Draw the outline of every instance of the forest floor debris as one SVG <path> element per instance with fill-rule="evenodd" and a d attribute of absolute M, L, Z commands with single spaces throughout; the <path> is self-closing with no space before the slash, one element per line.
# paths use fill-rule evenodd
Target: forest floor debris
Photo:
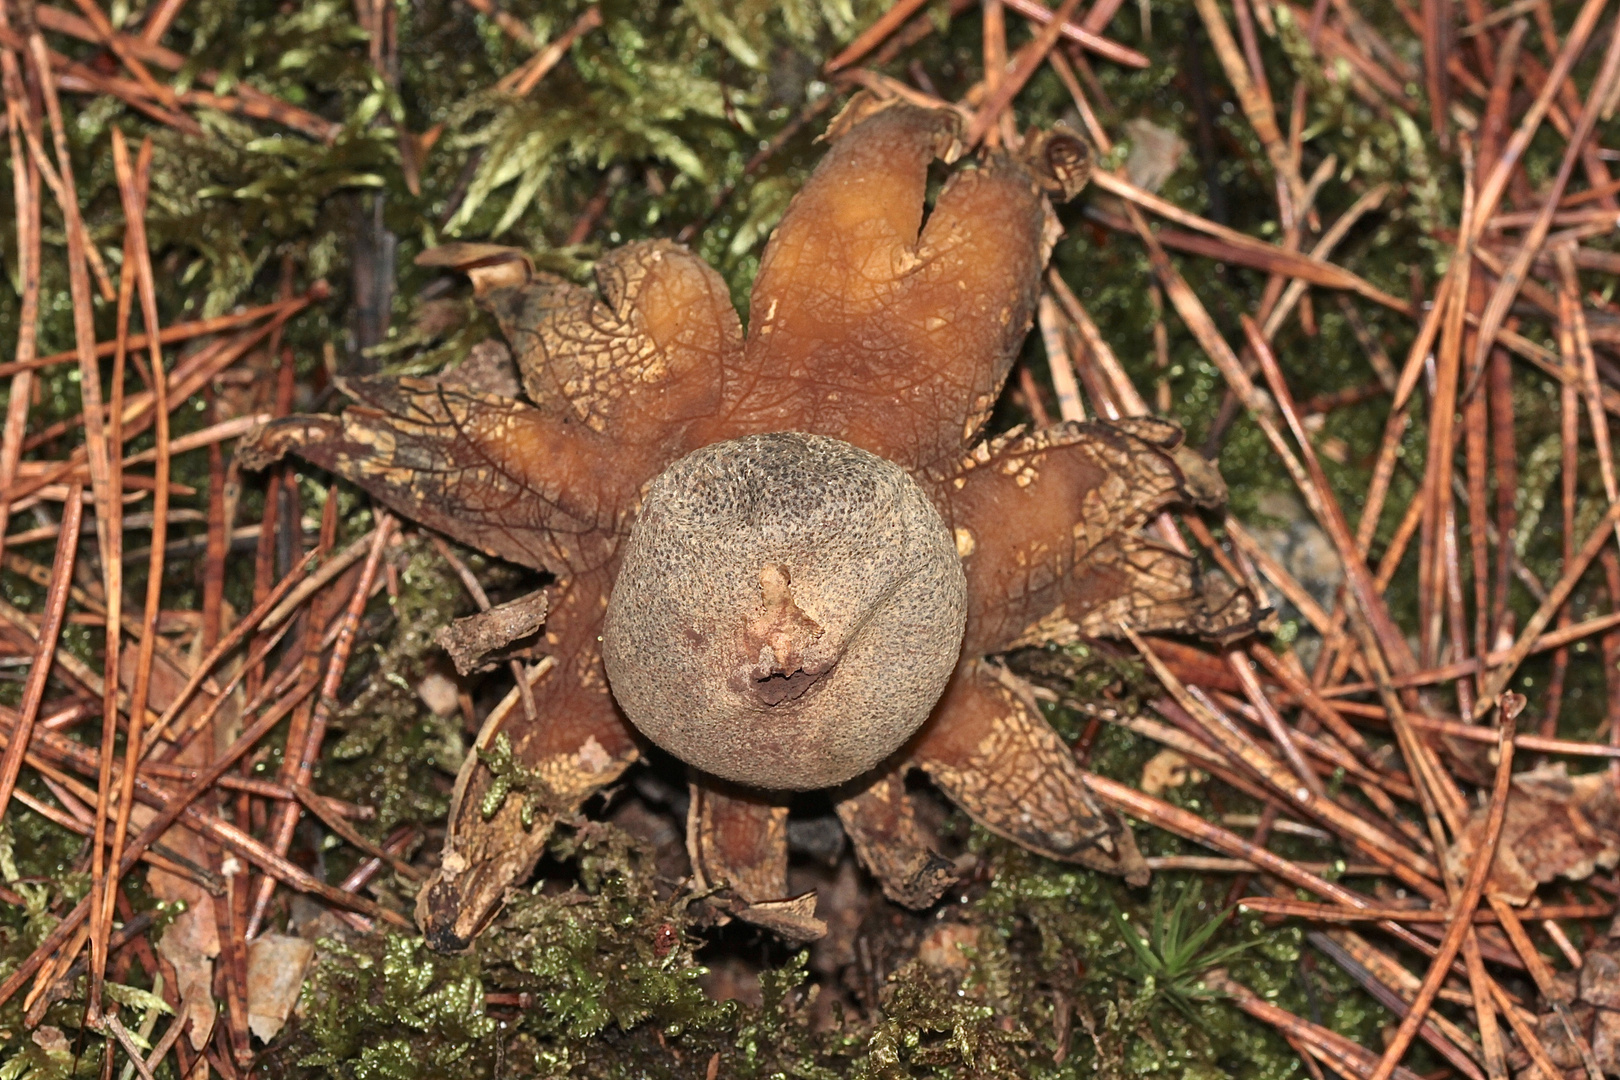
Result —
<path fill-rule="evenodd" d="M 1620 1075 L 1615 915 L 1620 721 L 1620 491 L 1610 423 L 1620 412 L 1618 14 L 1606 0 L 1298 6 L 1278 0 L 860 2 L 430 0 L 414 5 L 163 0 L 0 3 L 0 70 L 9 111 L 0 325 L 8 390 L 0 451 L 0 1079 L 88 1076 L 931 1076 L 1543 1077 Z M 402 524 L 313 470 L 243 471 L 231 450 L 263 418 L 338 407 L 342 377 L 477 369 L 491 326 L 454 278 L 414 257 L 451 240 L 520 246 L 539 268 L 579 280 L 601 253 L 633 238 L 679 238 L 719 269 L 743 309 L 764 241 L 819 153 L 812 140 L 856 88 L 953 109 L 991 146 L 1066 120 L 1098 149 L 1095 186 L 1068 207 L 1035 330 L 991 424 L 1165 414 L 1220 464 L 1234 495 L 1225 514 L 1164 519 L 1156 527 L 1268 598 L 1283 615 L 1266 633 L 1223 651 L 1159 637 L 1009 655 L 1112 807 L 1132 818 L 1156 883 L 1142 890 L 1026 854 L 929 801 L 963 882 L 922 915 L 891 906 L 859 872 L 825 801 L 807 796 L 789 823 L 794 889 L 816 889 L 827 936 L 803 951 L 732 921 L 687 882 L 684 779 L 670 761 L 639 767 L 555 836 L 533 887 L 515 893 L 469 954 L 433 954 L 410 923 L 415 890 L 440 848 L 452 780 L 481 722 L 535 667 L 521 648 L 463 674 L 436 641 L 451 620 L 509 603 L 545 582 Z"/>

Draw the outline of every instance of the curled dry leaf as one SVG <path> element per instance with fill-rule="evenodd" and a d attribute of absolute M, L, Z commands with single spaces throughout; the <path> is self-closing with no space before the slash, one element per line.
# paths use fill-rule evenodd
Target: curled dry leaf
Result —
<path fill-rule="evenodd" d="M 1131 144 L 1125 167 L 1126 174 L 1131 183 L 1150 192 L 1158 192 L 1179 167 L 1189 145 L 1175 131 L 1160 126 L 1145 118 L 1134 118 L 1124 124 Z"/>
<path fill-rule="evenodd" d="M 1496 856 L 1486 890 L 1518 906 L 1528 903 L 1538 886 L 1559 877 L 1580 881 L 1599 868 L 1612 869 L 1620 859 L 1620 802 L 1606 772 L 1569 777 L 1564 763 L 1558 761 L 1514 776 Z M 1447 853 L 1448 863 L 1455 869 L 1466 869 L 1483 830 L 1486 810 L 1476 810 L 1463 834 Z"/>
<path fill-rule="evenodd" d="M 167 883 L 156 880 L 161 872 L 153 869 L 148 879 L 153 895 L 167 902 L 184 901 L 188 906 L 167 928 L 157 944 L 157 952 L 174 967 L 181 1004 L 175 1023 L 188 1023 L 187 1035 L 194 1050 L 200 1052 L 207 1046 L 212 1034 L 218 1007 L 212 996 L 213 962 L 220 950 L 212 898 L 198 887 L 167 874 Z"/>
<path fill-rule="evenodd" d="M 71 1045 L 61 1029 L 53 1025 L 39 1025 L 30 1036 L 32 1042 L 53 1057 L 69 1057 L 71 1053 Z"/>
<path fill-rule="evenodd" d="M 1586 1075 L 1583 1048 L 1575 1036 L 1581 1036 L 1604 1076 L 1620 1075 L 1620 942 L 1599 941 L 1584 953 L 1582 968 L 1573 977 L 1560 975 L 1560 983 L 1571 979 L 1575 984 L 1574 1001 L 1565 1006 L 1543 1002 L 1544 1011 L 1537 1018 L 1537 1033 L 1550 1059 L 1570 1075 Z M 1510 1065 L 1529 1065 L 1521 1052 L 1510 1058 Z M 1520 1076 L 1532 1076 L 1535 1070 L 1527 1068 Z"/>
<path fill-rule="evenodd" d="M 242 452 L 245 465 L 291 452 L 356 482 L 381 502 L 484 553 L 555 574 L 542 642 L 553 663 L 533 684 L 539 724 L 507 700 L 486 723 L 459 779 L 440 871 L 419 893 L 418 918 L 436 948 L 462 949 L 539 857 L 554 819 L 621 774 L 648 739 L 742 782 L 798 789 L 834 784 L 838 816 L 889 897 L 917 908 L 933 903 L 953 878 L 916 820 L 902 777 L 916 767 L 982 824 L 1036 851 L 1144 880 L 1147 871 L 1122 820 L 1098 807 L 1070 753 L 1024 690 L 984 659 L 1012 648 L 1134 629 L 1236 637 L 1254 625 L 1254 598 L 1142 530 L 1170 505 L 1219 503 L 1225 492 L 1215 468 L 1183 447 L 1175 425 L 1150 419 L 1062 426 L 982 440 L 981 430 L 1026 336 L 1057 225 L 1048 197 L 1072 198 L 1090 173 L 1090 150 L 1069 132 L 1034 132 L 1016 155 L 997 150 L 958 165 L 930 210 L 924 207 L 931 161 L 961 154 L 957 115 L 859 95 L 828 129 L 829 150 L 768 243 L 754 287 L 746 336 L 720 276 L 683 247 L 663 241 L 627 245 L 596 263 L 597 292 L 539 272 L 514 250 L 462 243 L 428 252 L 425 263 L 464 270 L 510 343 L 523 396 L 490 391 L 485 375 L 353 380 L 343 415 L 294 417 L 272 425 Z M 738 793 L 694 769 L 693 861 L 708 882 L 730 884 L 739 914 L 792 937 L 819 932 L 811 898 L 785 896 L 785 797 L 762 790 Z M 886 576 L 932 631 L 913 641 L 874 588 Z M 865 702 L 834 740 L 804 738 L 844 697 Z M 691 475 L 651 514 L 658 476 Z M 787 433 L 810 455 L 760 452 Z M 848 529 L 890 514 L 894 528 Z"/>

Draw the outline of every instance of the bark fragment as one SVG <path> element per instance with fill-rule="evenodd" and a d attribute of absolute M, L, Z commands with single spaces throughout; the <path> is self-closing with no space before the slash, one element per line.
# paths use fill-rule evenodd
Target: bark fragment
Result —
<path fill-rule="evenodd" d="M 493 665 L 505 656 L 490 657 L 517 641 L 534 635 L 544 623 L 549 607 L 548 599 L 544 591 L 537 591 L 466 618 L 457 619 L 439 631 L 435 639 L 449 654 L 459 674 L 464 676 Z"/>

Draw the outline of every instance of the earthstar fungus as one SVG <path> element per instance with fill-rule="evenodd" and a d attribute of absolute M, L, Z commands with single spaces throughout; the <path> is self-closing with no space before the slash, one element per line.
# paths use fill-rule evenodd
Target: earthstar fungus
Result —
<path fill-rule="evenodd" d="M 458 777 L 440 870 L 419 893 L 417 918 L 435 948 L 463 948 L 538 860 L 553 822 L 619 776 L 649 738 L 694 766 L 688 839 L 698 882 L 729 885 L 735 914 L 794 939 L 818 935 L 813 896 L 787 897 L 786 790 L 827 787 L 858 855 L 893 900 L 919 908 L 935 902 L 953 877 L 920 825 L 903 778 L 915 767 L 978 822 L 1032 850 L 1143 881 L 1147 872 L 1124 823 L 1095 803 L 1072 756 L 1021 683 L 987 658 L 1014 648 L 1136 629 L 1231 637 L 1253 624 L 1253 598 L 1140 531 L 1170 504 L 1217 505 L 1225 493 L 1215 469 L 1183 447 L 1175 425 L 1152 419 L 1065 425 L 981 440 L 981 429 L 1024 340 L 1057 227 L 1048 196 L 1074 197 L 1090 173 L 1086 144 L 1068 132 L 1031 132 L 1017 153 L 989 152 L 954 171 L 923 222 L 929 162 L 960 157 L 958 116 L 858 94 L 828 129 L 830 148 L 768 242 L 753 291 L 746 337 L 720 276 L 684 247 L 656 240 L 608 252 L 595 266 L 598 293 L 534 271 L 517 251 L 459 243 L 428 251 L 420 261 L 463 269 L 511 344 L 517 371 L 493 342 L 439 379 L 367 378 L 343 384 L 355 403 L 339 416 L 301 416 L 274 423 L 244 450 L 249 466 L 292 452 L 355 482 L 387 506 L 493 556 L 556 574 L 542 636 L 549 658 L 530 677 L 538 714 L 531 722 L 515 691 L 487 719 Z M 503 637 L 476 624 L 458 628 L 459 665 Z M 525 797 L 510 790 L 513 767 L 523 770 Z"/>
<path fill-rule="evenodd" d="M 774 432 L 711 444 L 675 462 L 652 482 L 630 536 L 606 613 L 602 650 L 613 696 L 641 733 L 682 760 L 726 781 L 766 790 L 806 790 L 839 785 L 880 764 L 923 724 L 956 665 L 966 614 L 966 582 L 951 534 L 922 490 L 900 467 L 834 438 Z"/>

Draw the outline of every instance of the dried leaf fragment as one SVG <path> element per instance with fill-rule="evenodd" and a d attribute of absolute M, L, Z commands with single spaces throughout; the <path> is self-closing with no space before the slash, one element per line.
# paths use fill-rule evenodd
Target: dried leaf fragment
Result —
<path fill-rule="evenodd" d="M 303 985 L 305 971 L 314 954 L 314 944 L 300 937 L 265 932 L 254 939 L 249 948 L 247 996 L 249 1028 L 254 1036 L 267 1043 L 282 1029 L 291 1014 Z"/>
<path fill-rule="evenodd" d="M 1487 889 L 1516 905 L 1528 904 L 1538 886 L 1560 877 L 1577 881 L 1591 875 L 1596 868 L 1612 869 L 1620 859 L 1620 803 L 1605 772 L 1569 777 L 1563 761 L 1520 773 L 1514 777 L 1501 836 Z M 1477 809 L 1461 837 L 1446 854 L 1449 865 L 1465 868 L 1483 831 L 1485 811 Z"/>

